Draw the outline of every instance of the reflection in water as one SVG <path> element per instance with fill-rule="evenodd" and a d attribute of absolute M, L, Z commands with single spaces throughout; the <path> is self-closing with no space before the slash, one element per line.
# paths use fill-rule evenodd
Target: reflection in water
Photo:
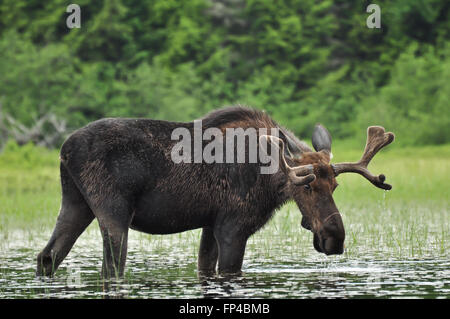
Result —
<path fill-rule="evenodd" d="M 245 298 L 247 297 L 239 292 L 244 291 L 244 287 L 252 285 L 247 282 L 246 276 L 240 275 L 227 275 L 229 276 L 212 275 L 205 277 L 199 276 L 199 280 L 202 287 L 203 295 L 204 298 Z"/>
<path fill-rule="evenodd" d="M 313 251 L 295 254 L 291 248 L 277 247 L 277 255 L 268 257 L 264 245 L 256 245 L 247 252 L 244 264 L 243 275 L 232 277 L 197 275 L 196 268 L 198 237 L 184 245 L 162 236 L 144 240 L 139 236 L 130 236 L 129 252 L 125 277 L 119 280 L 104 281 L 100 276 L 102 249 L 101 241 L 98 235 L 87 234 L 82 236 L 53 278 L 35 278 L 34 274 L 35 260 L 40 244 L 45 243 L 45 238 L 33 238 L 32 243 L 21 240 L 10 240 L 7 247 L 0 248 L 0 298 L 264 298 L 306 298 L 399 297 L 410 296 L 427 297 L 450 297 L 450 262 L 448 258 L 434 259 L 400 259 L 364 254 L 357 258 L 342 256 L 326 257 Z"/>

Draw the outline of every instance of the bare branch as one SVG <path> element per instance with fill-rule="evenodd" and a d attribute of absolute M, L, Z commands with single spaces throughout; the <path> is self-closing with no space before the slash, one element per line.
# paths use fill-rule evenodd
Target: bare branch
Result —
<path fill-rule="evenodd" d="M 5 135 L 5 139 L 9 136 L 15 140 L 18 144 L 22 145 L 31 141 L 37 145 L 48 147 L 55 147 L 60 140 L 65 136 L 68 130 L 66 121 L 62 119 L 58 119 L 55 114 L 47 113 L 38 118 L 34 118 L 34 123 L 29 127 L 28 127 L 17 120 L 7 113 L 2 112 L 0 103 L 0 134 Z"/>

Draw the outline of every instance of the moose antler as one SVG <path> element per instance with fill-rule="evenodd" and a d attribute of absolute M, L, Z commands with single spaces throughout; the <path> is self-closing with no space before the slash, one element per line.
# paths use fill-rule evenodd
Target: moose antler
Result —
<path fill-rule="evenodd" d="M 351 172 L 361 174 L 373 184 L 378 187 L 387 190 L 391 190 L 392 186 L 388 184 L 384 183 L 386 177 L 382 174 L 378 176 L 372 175 L 367 168 L 368 165 L 377 152 L 385 146 L 389 144 L 394 140 L 395 136 L 391 131 L 386 133 L 384 128 L 379 126 L 370 126 L 367 131 L 367 140 L 364 152 L 360 160 L 355 163 L 343 163 L 333 164 L 332 166 L 336 176 L 342 173 Z"/>
<path fill-rule="evenodd" d="M 315 180 L 315 176 L 313 173 L 313 165 L 302 165 L 294 167 L 289 166 L 285 158 L 285 145 L 283 140 L 277 137 L 267 135 L 263 135 L 259 138 L 261 147 L 262 146 L 267 155 L 266 140 L 273 146 L 279 147 L 278 156 L 279 154 L 280 161 L 279 165 L 282 170 L 289 178 L 295 185 L 305 185 L 310 183 Z M 271 151 L 271 156 L 273 156 L 275 152 Z"/>

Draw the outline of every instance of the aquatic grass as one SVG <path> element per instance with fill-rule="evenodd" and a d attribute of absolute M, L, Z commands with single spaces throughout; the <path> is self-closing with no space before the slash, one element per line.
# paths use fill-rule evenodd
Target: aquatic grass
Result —
<path fill-rule="evenodd" d="M 247 279 L 255 276 L 254 271 L 311 269 L 312 273 L 299 273 L 297 278 L 287 272 L 284 278 L 284 282 L 294 281 L 311 276 L 320 282 L 334 281 L 328 271 L 345 265 L 362 264 L 378 261 L 445 260 L 450 259 L 450 222 L 448 190 L 450 186 L 450 145 L 411 149 L 386 149 L 376 156 L 369 168 L 375 173 L 383 173 L 394 187 L 392 191 L 386 192 L 376 188 L 359 175 L 346 173 L 338 177 L 339 186 L 333 196 L 343 218 L 346 232 L 345 250 L 342 256 L 326 256 L 315 251 L 312 245 L 312 234 L 301 227 L 301 215 L 295 203 L 290 202 L 281 208 L 267 225 L 249 239 L 244 260 L 244 272 L 248 272 Z M 0 283 L 3 277 L 11 280 L 10 269 L 28 263 L 28 275 L 32 278 L 37 252 L 44 247 L 55 224 L 61 200 L 57 152 L 40 150 L 46 156 L 55 160 L 21 166 L 19 162 L 10 163 L 0 154 L 0 252 Z M 196 275 L 196 266 L 201 230 L 197 230 L 170 235 L 149 235 L 130 230 L 125 279 L 116 285 L 114 295 L 120 295 L 123 289 L 131 296 L 161 296 L 152 288 L 161 287 L 174 296 L 183 296 L 183 290 L 177 290 L 176 285 L 183 285 L 180 280 L 191 284 Z M 90 278 L 91 295 L 104 296 L 102 279 L 100 273 L 103 250 L 102 239 L 96 219 L 80 237 L 68 257 L 61 266 L 53 282 L 58 286 L 69 274 L 68 270 L 75 260 L 81 262 L 82 275 Z M 361 149 L 333 148 L 334 162 L 357 160 L 362 153 Z M 30 297 L 57 294 L 57 288 L 46 282 L 48 288 L 43 292 L 39 287 L 26 293 Z M 316 282 L 299 287 L 293 284 L 289 294 L 305 291 L 309 285 L 314 289 Z M 260 291 L 270 295 L 281 283 L 274 283 L 268 276 L 272 288 Z M 354 274 L 333 275 L 341 281 L 356 278 Z M 19 261 L 5 261 L 11 253 L 19 254 L 23 260 Z M 9 288 L 0 284 L 0 296 L 11 293 Z M 139 288 L 122 288 L 128 285 L 138 285 Z M 10 158 L 20 161 L 19 157 L 9 154 Z M 27 251 L 19 251 L 17 246 L 24 247 Z M 195 288 L 191 293 L 203 294 Z M 324 273 L 315 274 L 314 269 L 318 269 Z"/>

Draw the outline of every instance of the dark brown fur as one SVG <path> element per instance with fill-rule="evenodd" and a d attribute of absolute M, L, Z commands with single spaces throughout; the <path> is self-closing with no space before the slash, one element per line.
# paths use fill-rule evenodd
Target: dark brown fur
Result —
<path fill-rule="evenodd" d="M 281 170 L 271 175 L 260 175 L 258 163 L 228 164 L 184 163 L 176 164 L 170 159 L 171 150 L 176 141 L 171 141 L 171 132 L 178 127 L 184 127 L 193 132 L 193 123 L 178 123 L 145 119 L 105 119 L 94 122 L 78 130 L 69 137 L 61 148 L 62 205 L 55 229 L 49 242 L 37 258 L 37 275 L 51 275 L 63 260 L 78 237 L 94 218 L 98 219 L 104 242 L 103 274 L 107 276 L 123 274 L 127 248 L 127 237 L 129 228 L 152 234 L 169 234 L 203 227 L 199 256 L 199 271 L 214 272 L 217 263 L 220 272 L 231 273 L 240 272 L 247 239 L 267 223 L 277 209 L 290 199 L 296 200 L 304 217 L 303 225 L 315 233 L 315 248 L 326 253 L 341 253 L 344 235 L 342 222 L 338 214 L 331 217 L 328 225 L 323 225 L 323 220 L 337 211 L 331 195 L 337 185 L 330 164 L 329 152 L 322 150 L 314 152 L 304 143 L 299 141 L 292 133 L 281 127 L 266 114 L 256 110 L 239 107 L 230 107 L 210 113 L 202 119 L 203 128 L 216 127 L 222 130 L 229 128 L 281 128 L 283 142 L 290 142 L 298 152 L 304 152 L 301 157 L 287 157 L 289 165 L 313 164 L 316 178 L 308 188 L 292 184 Z"/>

